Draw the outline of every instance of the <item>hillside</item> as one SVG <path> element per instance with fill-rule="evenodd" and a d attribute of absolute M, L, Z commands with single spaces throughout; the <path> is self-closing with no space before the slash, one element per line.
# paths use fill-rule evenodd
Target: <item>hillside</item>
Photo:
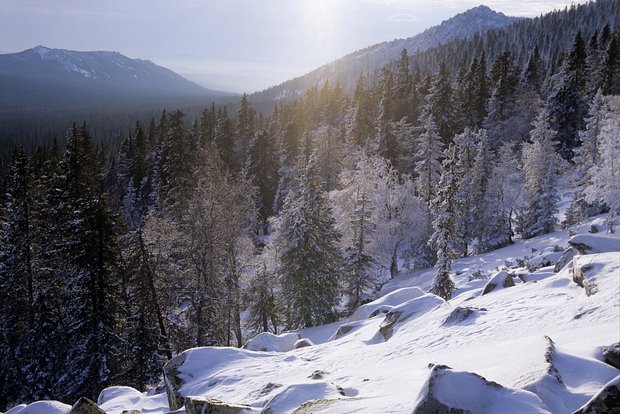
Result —
<path fill-rule="evenodd" d="M 38 46 L 18 53 L 0 55 L 0 109 L 31 108 L 53 106 L 79 107 L 84 105 L 99 106 L 120 101 L 126 104 L 130 102 L 141 103 L 150 101 L 177 98 L 218 97 L 226 94 L 206 89 L 185 79 L 172 71 L 146 60 L 128 58 L 120 53 L 103 51 L 82 52 Z"/>
<path fill-rule="evenodd" d="M 288 96 L 294 96 L 314 86 L 319 85 L 329 79 L 334 83 L 336 79 L 347 88 L 353 87 L 360 73 L 364 72 L 371 73 L 398 58 L 403 49 L 407 49 L 408 53 L 412 54 L 447 43 L 456 39 L 468 38 L 478 33 L 484 33 L 490 30 L 506 27 L 519 20 L 518 18 L 507 16 L 502 13 L 496 12 L 485 6 L 478 6 L 457 15 L 412 37 L 385 42 L 357 51 L 319 68 L 301 77 L 290 80 L 282 84 L 252 95 L 253 100 L 259 102 L 263 100 L 282 99 Z"/>
<path fill-rule="evenodd" d="M 247 405 L 240 413 L 384 413 L 425 412 L 423 404 L 434 398 L 442 404 L 481 413 L 572 413 L 587 402 L 607 383 L 620 375 L 620 370 L 604 362 L 603 347 L 618 341 L 620 278 L 620 238 L 616 235 L 589 235 L 591 225 L 602 226 L 605 218 L 598 217 L 576 227 L 525 241 L 484 255 L 458 260 L 455 264 L 458 291 L 448 302 L 425 292 L 430 286 L 433 270 L 429 269 L 403 276 L 385 285 L 376 300 L 361 307 L 349 318 L 335 324 L 302 330 L 298 337 L 309 339 L 313 345 L 293 350 L 293 343 L 287 335 L 268 337 L 245 345 L 255 351 L 230 348 L 194 348 L 186 351 L 166 365 L 166 384 L 145 394 L 127 387 L 112 387 L 100 392 L 99 403 L 108 414 L 118 414 L 130 409 L 162 414 L 181 406 L 209 398 Z M 553 270 L 568 244 L 569 233 L 577 233 L 572 243 L 588 242 L 592 248 L 579 254 L 560 271 Z M 585 286 L 596 286 L 595 294 L 574 282 L 579 271 L 586 277 Z M 489 286 L 501 278 L 512 281 L 507 289 L 500 285 L 488 293 Z M 50 413 L 67 413 L 70 407 L 57 403 Z M 6 414 L 26 413 L 17 407 Z"/>

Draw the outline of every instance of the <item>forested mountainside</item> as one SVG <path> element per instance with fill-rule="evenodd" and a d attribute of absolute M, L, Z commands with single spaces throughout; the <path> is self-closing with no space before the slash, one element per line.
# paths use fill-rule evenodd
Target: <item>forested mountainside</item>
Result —
<path fill-rule="evenodd" d="M 83 396 L 95 398 L 103 387 L 118 383 L 144 390 L 160 382 L 162 363 L 188 348 L 215 345 L 240 346 L 256 332 L 313 327 L 345 317 L 376 295 L 382 285 L 405 271 L 435 266 L 430 300 L 449 300 L 457 287 L 452 266 L 454 260 L 509 245 L 517 238 L 526 240 L 578 222 L 594 214 L 608 213 L 607 227 L 613 230 L 619 203 L 620 38 L 617 1 L 598 1 L 535 19 L 520 21 L 501 31 L 433 49 L 412 56 L 404 49 L 397 62 L 386 64 L 376 82 L 361 75 L 350 93 L 335 82 L 323 82 L 293 99 L 282 99 L 270 113 L 257 112 L 244 95 L 235 114 L 211 104 L 193 124 L 179 111 L 163 112 L 158 119 L 136 124 L 119 146 L 96 145 L 87 125 L 72 125 L 65 142 L 30 152 L 16 147 L 2 186 L 0 249 L 0 396 L 0 409 L 38 399 L 56 399 L 70 403 Z M 569 185 L 574 196 L 561 224 L 557 217 L 560 185 Z M 540 21 L 550 22 L 540 43 L 524 32 L 528 24 L 541 29 Z"/>
<path fill-rule="evenodd" d="M 99 51 L 87 52 L 48 48 L 43 45 L 17 53 L 0 54 L 0 148 L 0 171 L 6 172 L 3 165 L 8 160 L 11 148 L 20 144 L 31 151 L 38 146 L 50 147 L 54 138 L 63 140 L 69 125 L 76 119 L 87 122 L 91 131 L 98 141 L 115 144 L 120 134 L 126 134 L 137 119 L 147 123 L 152 116 L 157 116 L 163 108 L 170 107 L 178 108 L 191 113 L 198 104 L 201 108 L 213 101 L 227 100 L 236 95 L 206 89 L 165 68 L 146 60 L 129 58 L 117 52 Z"/>
<path fill-rule="evenodd" d="M 256 94 L 252 97 L 255 101 L 270 100 L 280 100 L 287 97 L 294 97 L 326 81 L 334 83 L 338 81 L 345 89 L 349 90 L 353 88 L 356 80 L 361 73 L 372 73 L 386 65 L 386 63 L 398 59 L 402 50 L 406 49 L 411 54 L 445 44 L 457 39 L 465 39 L 473 36 L 477 33 L 482 33 L 507 26 L 513 23 L 519 19 L 496 12 L 485 6 L 479 6 L 457 15 L 421 33 L 406 39 L 396 39 L 392 41 L 380 43 L 352 53 L 317 69 L 306 75 L 288 81 Z"/>
<path fill-rule="evenodd" d="M 252 95 L 251 100 L 257 104 L 271 100 L 295 96 L 324 82 L 339 83 L 345 91 L 350 92 L 354 89 L 356 80 L 363 74 L 367 80 L 373 84 L 381 79 L 381 69 L 390 62 L 397 63 L 403 48 L 410 54 L 410 69 L 421 72 L 422 77 L 434 73 L 440 61 L 445 63 L 451 71 L 458 71 L 461 66 L 468 65 L 484 51 L 490 61 L 502 52 L 510 51 L 517 64 L 525 64 L 533 47 L 538 47 L 546 58 L 543 64 L 555 71 L 578 31 L 585 32 L 609 24 L 612 30 L 618 27 L 620 19 L 620 3 L 616 0 L 592 2 L 549 13 L 536 18 L 515 19 L 495 12 L 483 6 L 472 9 L 408 39 L 401 39 L 372 46 L 326 65 L 308 74 Z"/>

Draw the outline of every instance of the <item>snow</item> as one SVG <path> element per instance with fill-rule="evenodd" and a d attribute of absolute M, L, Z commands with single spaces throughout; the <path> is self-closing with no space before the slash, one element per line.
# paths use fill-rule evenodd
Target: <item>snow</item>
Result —
<path fill-rule="evenodd" d="M 276 335 L 269 332 L 263 332 L 246 342 L 244 349 L 255 351 L 286 352 L 294 349 L 295 344 L 300 338 L 299 333 L 287 333 Z"/>
<path fill-rule="evenodd" d="M 516 240 L 515 244 L 488 254 L 460 259 L 454 265 L 457 290 L 454 297 L 448 302 L 426 292 L 432 282 L 433 268 L 403 275 L 387 283 L 378 299 L 359 308 L 349 319 L 287 335 L 262 335 L 250 341 L 269 351 L 214 347 L 196 348 L 185 351 L 185 363 L 178 368 L 182 396 L 196 396 L 249 405 L 254 412 L 270 406 L 273 413 L 395 413 L 412 412 L 429 378 L 429 363 L 449 365 L 453 369 L 439 381 L 438 396 L 445 403 L 457 403 L 477 413 L 572 413 L 594 396 L 604 385 L 618 376 L 620 371 L 602 362 L 601 347 L 620 341 L 620 251 L 575 256 L 575 263 L 589 262 L 584 276 L 598 287 L 591 296 L 573 280 L 571 265 L 554 274 L 552 264 L 533 271 L 517 265 L 538 253 L 567 248 L 570 236 L 566 230 L 527 240 Z M 101 393 L 102 407 L 110 414 L 119 414 L 126 409 L 138 409 L 155 414 L 169 412 L 165 392 L 148 396 L 126 387 L 112 387 Z M 522 278 L 514 277 L 515 286 L 480 295 L 488 280 L 479 277 L 501 273 L 518 273 Z M 589 236 L 590 224 L 604 222 L 602 215 L 573 228 L 571 232 L 597 239 L 597 247 L 612 245 L 620 241 L 618 234 Z M 457 307 L 474 309 L 477 315 L 445 324 L 446 319 Z M 291 349 L 299 336 L 311 339 L 315 346 Z M 488 394 L 488 385 L 475 373 L 504 387 Z M 341 335 L 333 334 L 346 325 L 353 328 Z"/>
<path fill-rule="evenodd" d="M 6 412 L 6 414 L 67 414 L 71 411 L 71 406 L 62 403 L 57 401 L 39 401 L 26 405 L 21 405 L 17 406 Z"/>
<path fill-rule="evenodd" d="M 586 246 L 587 253 L 595 253 L 616 252 L 620 251 L 620 239 L 606 235 L 579 234 L 570 238 L 569 244 L 573 246 Z"/>

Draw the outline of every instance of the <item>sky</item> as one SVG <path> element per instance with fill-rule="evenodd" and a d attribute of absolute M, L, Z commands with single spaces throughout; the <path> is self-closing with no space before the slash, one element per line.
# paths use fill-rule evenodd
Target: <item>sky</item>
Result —
<path fill-rule="evenodd" d="M 384 41 L 412 36 L 457 14 L 482 3 L 508 15 L 529 17 L 584 1 L 538 0 L 217 0 L 0 0 L 0 53 L 18 52 L 38 45 L 73 50 L 104 50 L 117 51 L 132 58 L 148 59 L 212 89 L 236 92 L 250 92 L 263 89 L 308 72 L 353 51 Z"/>

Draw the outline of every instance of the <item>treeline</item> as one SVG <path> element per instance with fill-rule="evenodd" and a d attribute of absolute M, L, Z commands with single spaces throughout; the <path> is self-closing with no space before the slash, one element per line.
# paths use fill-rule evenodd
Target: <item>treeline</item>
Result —
<path fill-rule="evenodd" d="M 324 83 L 295 100 L 280 102 L 269 116 L 258 114 L 244 95 L 235 114 L 213 104 L 189 124 L 181 111 L 163 112 L 159 120 L 136 124 L 118 147 L 94 144 L 86 126 L 72 126 L 63 151 L 57 145 L 29 153 L 19 148 L 14 151 L 1 208 L 0 273 L 0 409 L 21 401 L 55 398 L 71 403 L 80 396 L 96 397 L 101 388 L 118 383 L 144 389 L 158 382 L 162 363 L 176 353 L 193 346 L 221 345 L 240 346 L 250 333 L 314 326 L 336 320 L 374 296 L 381 283 L 403 270 L 435 265 L 437 272 L 432 291 L 448 300 L 456 287 L 451 279 L 452 260 L 508 245 L 516 235 L 526 238 L 552 231 L 556 225 L 558 179 L 567 171 L 575 172 L 576 196 L 566 224 L 605 210 L 618 209 L 618 132 L 620 81 L 620 33 L 605 26 L 585 36 L 578 33 L 557 70 L 546 69 L 550 58 L 533 46 L 526 62 L 520 66 L 509 51 L 488 62 L 484 50 L 469 64 L 452 71 L 443 63 L 431 77 L 413 68 L 406 50 L 397 65 L 386 67 L 377 84 L 360 77 L 350 96 L 337 84 Z"/>

